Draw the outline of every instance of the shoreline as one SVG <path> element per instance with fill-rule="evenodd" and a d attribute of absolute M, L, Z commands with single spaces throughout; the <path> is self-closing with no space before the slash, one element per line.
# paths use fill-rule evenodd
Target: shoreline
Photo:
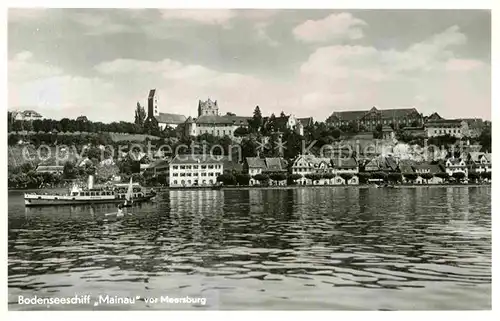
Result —
<path fill-rule="evenodd" d="M 291 189 L 314 188 L 349 188 L 370 189 L 377 188 L 373 185 L 365 184 L 360 184 L 358 185 L 296 185 L 274 186 L 241 186 L 201 187 L 170 187 L 158 188 L 158 192 L 173 191 L 204 190 L 245 190 L 262 189 L 266 190 L 273 189 Z M 409 188 L 426 187 L 424 188 L 435 187 L 491 187 L 491 183 L 489 184 L 405 184 L 386 187 L 378 187 L 381 188 L 400 189 Z M 8 192 L 35 192 L 43 190 L 48 191 L 65 190 L 65 188 L 53 188 L 49 189 L 8 189 Z"/>

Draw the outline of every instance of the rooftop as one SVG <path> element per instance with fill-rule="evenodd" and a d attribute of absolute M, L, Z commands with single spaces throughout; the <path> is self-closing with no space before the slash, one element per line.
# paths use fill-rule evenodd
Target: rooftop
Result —
<path fill-rule="evenodd" d="M 158 122 L 160 123 L 173 124 L 181 124 L 187 121 L 185 116 L 180 114 L 166 113 L 160 113 L 158 114 L 160 115 L 155 117 Z"/>
<path fill-rule="evenodd" d="M 198 124 L 227 124 L 242 125 L 246 125 L 251 118 L 252 117 L 238 116 L 230 116 L 226 115 L 224 116 L 208 115 L 204 115 L 199 117 L 194 121 Z"/>

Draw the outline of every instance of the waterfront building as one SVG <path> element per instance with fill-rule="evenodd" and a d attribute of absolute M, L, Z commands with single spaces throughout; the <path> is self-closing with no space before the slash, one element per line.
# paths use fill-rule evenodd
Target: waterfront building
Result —
<path fill-rule="evenodd" d="M 428 121 L 425 125 L 426 130 L 427 134 L 427 137 L 434 137 L 438 136 L 449 135 L 457 138 L 461 138 L 469 135 L 469 131 L 468 124 L 466 121 L 458 119 L 451 119 L 449 120 L 438 120 Z"/>
<path fill-rule="evenodd" d="M 223 157 L 218 157 L 214 155 L 203 155 L 205 154 L 195 155 L 188 154 L 186 155 L 176 155 L 169 164 L 169 174 L 168 178 L 170 187 L 179 187 L 202 186 L 212 185 L 216 184 L 218 176 L 222 174 L 224 170 L 223 165 Z"/>
<path fill-rule="evenodd" d="M 364 167 L 364 171 L 367 172 L 378 172 L 380 171 L 389 173 L 390 172 L 396 172 L 398 169 L 398 164 L 396 159 L 392 157 L 388 156 L 379 156 L 370 160 Z"/>
<path fill-rule="evenodd" d="M 457 158 L 451 157 L 446 160 L 445 165 L 446 173 L 448 173 L 450 177 L 451 176 L 455 173 L 457 172 L 461 172 L 465 174 L 465 177 L 469 176 L 468 175 L 468 168 L 466 162 L 463 158 Z"/>
<path fill-rule="evenodd" d="M 384 109 L 378 109 L 374 107 L 369 110 L 333 112 L 331 116 L 327 119 L 327 123 L 335 127 L 348 126 L 352 124 L 358 127 L 363 126 L 369 131 L 374 131 L 378 125 L 385 125 L 389 126 L 392 124 L 396 129 L 401 125 L 414 127 L 423 125 L 423 116 L 414 108 Z"/>
<path fill-rule="evenodd" d="M 344 184 L 355 185 L 359 184 L 359 180 L 358 176 L 359 172 L 359 166 L 357 160 L 352 157 L 347 158 L 332 158 L 331 160 L 334 171 L 332 172 L 337 176 L 333 179 L 335 184 Z M 345 179 L 350 176 L 351 178 Z"/>
<path fill-rule="evenodd" d="M 263 174 L 270 176 L 272 173 L 276 173 L 287 174 L 288 170 L 287 171 L 288 165 L 285 159 L 280 157 L 270 157 L 266 158 L 254 157 L 246 157 L 243 167 L 243 170 L 250 175 L 250 185 L 257 185 L 261 183 L 255 178 L 256 175 Z M 286 185 L 286 179 L 281 181 L 276 181 L 270 178 L 268 183 L 271 185 Z"/>
<path fill-rule="evenodd" d="M 440 184 L 444 181 L 442 177 L 435 176 L 439 173 L 444 173 L 445 171 L 441 165 L 437 164 L 422 163 L 420 164 L 416 164 L 412 166 L 416 174 L 418 175 L 414 183 L 421 184 L 425 183 L 430 184 Z M 424 174 L 431 174 L 432 176 L 431 178 L 427 179 Z"/>
<path fill-rule="evenodd" d="M 398 166 L 399 171 L 402 175 L 402 179 L 403 183 L 409 182 L 412 181 L 407 178 L 407 175 L 412 175 L 416 174 L 414 168 L 413 170 L 413 166 L 417 163 L 415 161 L 407 159 L 404 160 L 400 160 Z"/>
<path fill-rule="evenodd" d="M 292 174 L 298 174 L 303 176 L 295 182 L 298 184 L 301 185 L 320 185 L 331 184 L 334 177 L 334 169 L 330 158 L 317 157 L 308 153 L 307 155 L 300 155 L 295 158 L 291 167 Z M 327 173 L 332 174 L 332 178 L 325 178 L 318 175 L 318 179 L 314 180 L 306 177 L 306 175 L 315 174 L 323 175 Z"/>
<path fill-rule="evenodd" d="M 154 121 L 158 123 L 158 127 L 162 130 L 168 126 L 172 128 L 176 128 L 180 125 L 185 123 L 186 119 L 185 115 L 170 113 L 164 113 L 160 112 L 159 101 L 159 97 L 158 93 L 156 89 L 151 89 L 148 96 L 148 105 L 147 116 L 146 121 Z"/>
<path fill-rule="evenodd" d="M 478 173 L 487 172 L 491 172 L 491 153 L 479 152 L 469 152 L 467 156 L 467 163 L 470 171 L 476 172 Z"/>
<path fill-rule="evenodd" d="M 359 182 L 358 178 L 359 168 L 357 161 L 353 158 L 330 158 L 318 157 L 309 154 L 307 155 L 299 155 L 294 161 L 291 167 L 292 174 L 298 174 L 303 176 L 295 182 L 301 185 L 315 185 L 346 184 L 358 184 Z M 309 174 L 317 174 L 319 178 L 315 179 L 308 178 Z M 326 177 L 322 176 L 326 174 Z"/>
<path fill-rule="evenodd" d="M 154 177 L 165 175 L 168 180 L 170 164 L 168 160 L 164 159 L 159 159 L 149 164 L 148 165 L 144 172 L 144 175 L 150 175 Z"/>

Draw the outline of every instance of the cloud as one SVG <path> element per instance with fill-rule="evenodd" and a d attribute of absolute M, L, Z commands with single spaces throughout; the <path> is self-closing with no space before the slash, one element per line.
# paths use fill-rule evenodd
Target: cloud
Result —
<path fill-rule="evenodd" d="M 138 32 L 132 25 L 119 22 L 111 15 L 93 12 L 86 10 L 82 12 L 77 12 L 73 13 L 68 16 L 73 22 L 75 22 L 84 28 L 84 34 L 93 36 L 109 34 L 115 34 L 127 32 Z M 134 10 L 127 10 L 126 13 L 133 14 Z M 136 12 L 135 15 L 139 15 Z"/>
<path fill-rule="evenodd" d="M 8 13 L 8 18 L 9 22 L 14 22 L 27 21 L 39 19 L 44 18 L 48 11 L 44 8 L 38 8 L 34 9 L 30 8 L 9 8 Z"/>
<path fill-rule="evenodd" d="M 78 76 L 73 76 L 66 73 L 58 67 L 37 62 L 31 52 L 24 51 L 17 54 L 8 63 L 8 92 L 9 107 L 14 107 L 27 106 L 41 110 L 58 113 L 62 108 L 67 112 L 73 108 L 86 108 L 100 106 L 105 102 L 108 107 L 111 99 L 108 93 L 113 89 L 113 85 L 98 78 L 90 78 Z M 90 116 L 94 112 L 94 116 L 100 113 L 99 108 L 93 110 L 90 108 Z"/>
<path fill-rule="evenodd" d="M 269 45 L 273 47 L 276 47 L 280 45 L 280 43 L 269 36 L 267 32 L 268 22 L 259 22 L 254 25 L 254 30 L 256 31 L 257 37 L 259 40 L 263 41 Z"/>
<path fill-rule="evenodd" d="M 332 14 L 320 20 L 308 20 L 294 28 L 293 31 L 295 38 L 303 42 L 310 43 L 324 43 L 336 40 L 349 39 L 353 40 L 363 38 L 363 34 L 362 27 L 367 26 L 366 22 L 360 19 L 355 18 L 349 13 L 341 13 L 339 14 Z"/>
<path fill-rule="evenodd" d="M 202 9 L 164 9 L 160 11 L 161 17 L 166 20 L 187 20 L 196 22 L 201 24 L 214 25 L 224 25 L 236 15 L 235 11 L 228 9 L 208 9 L 210 10 Z"/>
<path fill-rule="evenodd" d="M 421 42 L 413 44 L 405 50 L 397 50 L 393 49 L 381 50 L 371 46 L 349 45 L 336 45 L 318 48 L 311 54 L 309 58 L 301 67 L 301 71 L 306 74 L 320 74 L 327 75 L 332 78 L 364 78 L 376 81 L 403 76 L 410 76 L 412 72 L 420 75 L 424 72 L 429 72 L 433 70 L 440 70 L 451 67 L 456 67 L 457 64 L 466 64 L 470 66 L 471 62 L 448 60 L 455 54 L 449 47 L 466 43 L 466 36 L 460 32 L 458 28 L 452 27 Z"/>
<path fill-rule="evenodd" d="M 485 66 L 486 65 L 482 62 L 478 60 L 468 59 L 451 59 L 447 61 L 446 65 L 446 69 L 449 71 L 470 71 L 479 69 Z"/>

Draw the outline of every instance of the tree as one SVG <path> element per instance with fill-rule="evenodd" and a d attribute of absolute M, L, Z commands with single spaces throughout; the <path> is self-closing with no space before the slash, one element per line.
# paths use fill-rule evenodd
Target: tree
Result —
<path fill-rule="evenodd" d="M 319 181 L 321 178 L 322 180 L 322 174 L 314 173 L 309 173 L 304 175 L 305 178 L 311 180 L 313 183 Z"/>
<path fill-rule="evenodd" d="M 78 174 L 77 168 L 75 168 L 75 164 L 71 162 L 67 162 L 64 164 L 63 171 L 63 177 L 66 179 L 75 179 L 77 176 L 77 172 Z"/>
<path fill-rule="evenodd" d="M 444 180 L 448 180 L 450 176 L 449 175 L 448 173 L 444 172 L 437 172 L 439 173 L 435 173 L 435 176 Z"/>
<path fill-rule="evenodd" d="M 328 173 L 323 173 L 322 176 L 323 179 L 331 180 L 332 179 L 335 177 L 335 174 L 327 172 Z"/>
<path fill-rule="evenodd" d="M 423 179 L 427 182 L 425 183 L 428 183 L 428 180 L 433 178 L 434 176 L 434 174 L 430 173 L 424 173 L 420 175 L 422 178 Z"/>
<path fill-rule="evenodd" d="M 343 180 L 344 178 L 345 183 L 349 183 L 348 182 L 353 176 L 353 174 L 351 173 L 342 173 L 339 175 Z"/>
<path fill-rule="evenodd" d="M 225 173 L 223 174 L 218 176 L 217 179 L 218 182 L 222 182 L 223 185 L 236 185 L 237 181 L 235 176 L 230 173 Z"/>
<path fill-rule="evenodd" d="M 339 129 L 335 127 L 332 127 L 330 131 L 330 135 L 335 139 L 336 139 L 340 138 L 341 134 L 341 133 L 340 129 Z"/>
<path fill-rule="evenodd" d="M 253 178 L 261 183 L 261 184 L 268 181 L 269 180 L 269 176 L 265 174 L 256 174 L 258 175 L 254 175 Z"/>
<path fill-rule="evenodd" d="M 235 175 L 237 181 L 239 185 L 249 185 L 249 183 L 251 176 L 248 174 L 240 173 Z"/>
<path fill-rule="evenodd" d="M 88 118 L 87 117 L 82 115 L 82 116 L 77 117 L 76 121 L 79 122 L 88 122 Z"/>
<path fill-rule="evenodd" d="M 403 175 L 406 179 L 407 180 L 412 182 L 415 181 L 418 177 L 419 176 L 415 173 L 407 173 Z"/>
<path fill-rule="evenodd" d="M 247 136 L 249 134 L 249 130 L 247 128 L 243 127 L 241 127 L 237 128 L 234 132 L 234 136 L 236 137 L 240 137 Z"/>
<path fill-rule="evenodd" d="M 360 183 L 367 183 L 368 181 L 372 176 L 373 175 L 369 172 L 362 172 L 358 173 L 358 178 L 359 176 Z"/>
<path fill-rule="evenodd" d="M 226 115 L 227 116 L 235 116 L 237 115 L 231 112 L 227 112 Z"/>
<path fill-rule="evenodd" d="M 481 176 L 480 173 L 476 172 L 469 172 L 468 175 L 468 179 L 473 182 L 477 182 Z"/>
<path fill-rule="evenodd" d="M 268 120 L 266 124 L 266 130 L 271 133 L 275 131 L 276 129 L 276 117 L 274 113 L 272 113 Z"/>
<path fill-rule="evenodd" d="M 387 173 L 383 172 L 377 172 L 373 173 L 372 177 L 375 179 L 380 179 L 385 181 L 386 180 L 388 176 Z"/>
<path fill-rule="evenodd" d="M 256 107 L 254 111 L 253 117 L 249 124 L 253 132 L 259 132 L 259 131 L 262 126 L 262 115 L 259 106 L 256 106 Z"/>
<path fill-rule="evenodd" d="M 482 171 L 481 176 L 482 178 L 487 180 L 491 180 L 491 172 L 485 172 L 487 171 L 483 172 Z"/>
<path fill-rule="evenodd" d="M 292 174 L 288 176 L 288 179 L 289 183 L 295 184 L 297 180 L 301 179 L 303 176 L 300 174 Z"/>
<path fill-rule="evenodd" d="M 134 123 L 137 125 L 142 126 L 140 127 L 144 126 L 144 122 L 146 118 L 146 114 L 145 109 L 141 106 L 139 102 L 137 102 L 137 104 L 135 112 L 135 118 Z"/>
<path fill-rule="evenodd" d="M 281 173 L 277 172 L 278 173 L 271 173 L 268 177 L 274 181 L 282 181 L 286 179 L 287 177 L 285 173 Z"/>
<path fill-rule="evenodd" d="M 486 151 L 490 152 L 491 150 L 491 128 L 488 127 L 483 130 L 478 138 L 479 143 L 481 146 L 481 151 L 486 152 Z"/>
<path fill-rule="evenodd" d="M 283 112 L 285 111 L 281 111 L 280 116 L 282 118 L 286 117 L 285 113 Z"/>
<path fill-rule="evenodd" d="M 461 182 L 466 176 L 464 172 L 454 172 L 452 175 L 452 176 L 455 180 L 457 182 Z"/>
<path fill-rule="evenodd" d="M 157 121 L 154 117 L 150 117 L 149 119 L 148 117 L 144 123 L 144 133 L 155 136 L 159 136 L 160 135 L 160 131 L 159 126 Z"/>

